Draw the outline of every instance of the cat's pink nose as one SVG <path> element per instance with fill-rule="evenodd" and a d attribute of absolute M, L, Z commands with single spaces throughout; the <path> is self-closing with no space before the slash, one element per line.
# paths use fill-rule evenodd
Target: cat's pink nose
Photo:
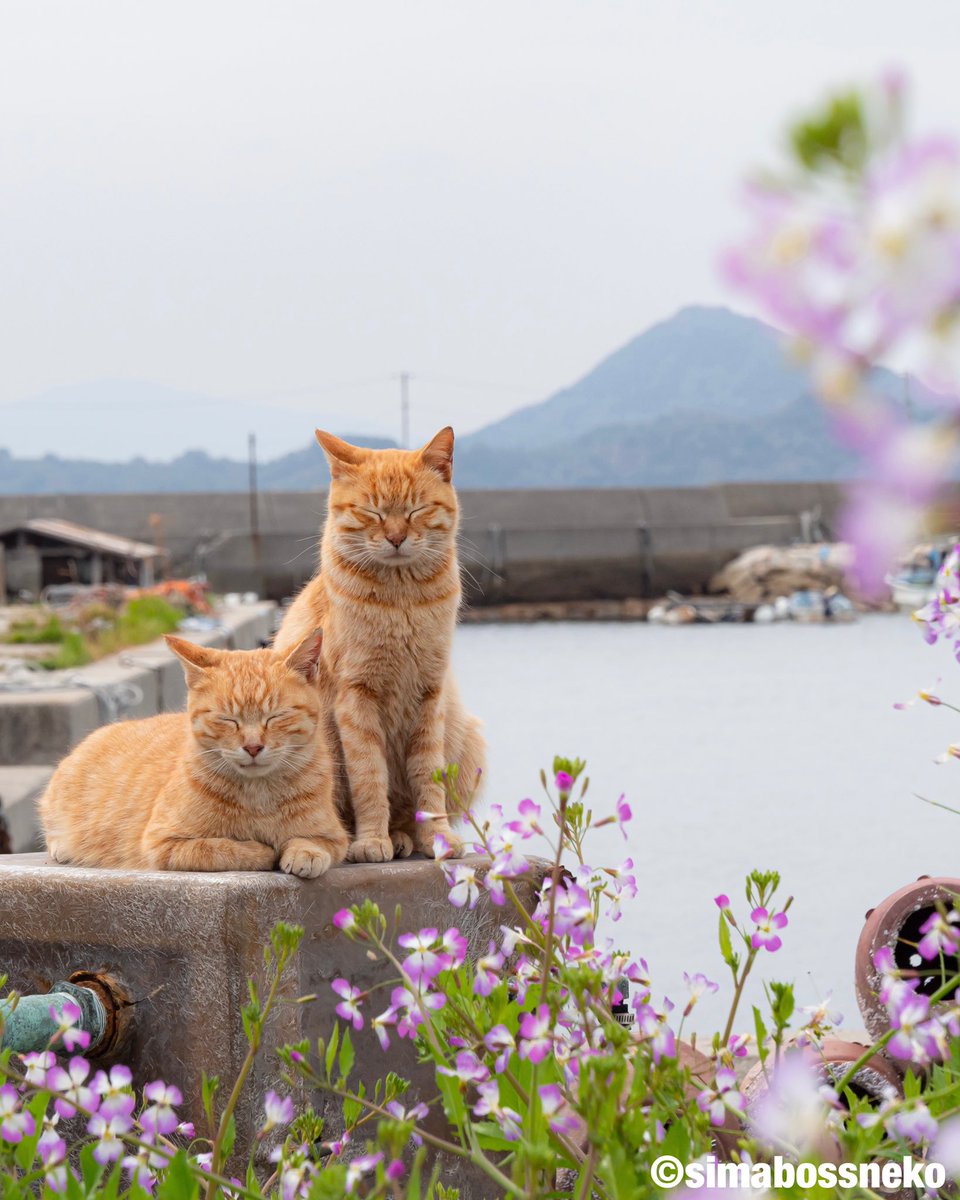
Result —
<path fill-rule="evenodd" d="M 246 744 L 242 747 L 250 756 L 251 758 L 255 759 L 264 748 L 263 744 Z"/>
<path fill-rule="evenodd" d="M 397 548 L 399 548 L 406 539 L 407 535 L 405 531 L 399 531 L 386 534 L 387 540 Z"/>

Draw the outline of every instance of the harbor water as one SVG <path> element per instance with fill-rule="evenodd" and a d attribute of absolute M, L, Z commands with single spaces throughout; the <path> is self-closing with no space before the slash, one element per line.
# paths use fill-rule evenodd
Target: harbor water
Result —
<path fill-rule="evenodd" d="M 761 955 L 736 1028 L 752 1029 L 749 1003 L 760 1002 L 762 978 L 794 980 L 798 1004 L 815 1004 L 830 992 L 849 1029 L 862 1028 L 853 993 L 854 950 L 865 912 L 893 890 L 923 874 L 960 876 L 960 817 L 928 805 L 919 796 L 960 808 L 960 761 L 933 763 L 952 741 L 960 742 L 960 715 L 921 703 L 901 712 L 893 706 L 930 687 L 950 701 L 960 701 L 960 669 L 946 646 L 927 647 L 916 625 L 906 616 L 869 616 L 850 626 L 737 625 L 658 627 L 637 623 L 567 623 L 469 626 L 458 630 L 455 659 L 464 699 L 484 719 L 490 750 L 485 799 L 509 806 L 540 793 L 539 770 L 557 753 L 587 759 L 592 804 L 597 816 L 609 814 L 623 792 L 634 812 L 626 840 L 614 825 L 594 835 L 590 857 L 594 865 L 614 865 L 631 856 L 640 894 L 608 928 L 618 946 L 648 960 L 657 1002 L 665 993 L 682 1009 L 686 999 L 682 973 L 701 971 L 722 985 L 719 996 L 702 1001 L 686 1026 L 708 1034 L 725 1015 L 730 992 L 716 940 L 716 894 L 726 892 L 744 916 L 743 876 L 753 868 L 774 868 L 783 875 L 782 894 L 795 896 L 781 952 Z"/>

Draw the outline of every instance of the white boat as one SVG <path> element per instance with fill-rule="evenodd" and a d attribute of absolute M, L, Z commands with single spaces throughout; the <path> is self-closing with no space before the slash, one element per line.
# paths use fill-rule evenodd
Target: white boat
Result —
<path fill-rule="evenodd" d="M 923 607 L 937 595 L 937 571 L 933 566 L 921 565 L 909 565 L 896 574 L 887 576 L 885 581 L 890 588 L 893 601 L 901 611 L 913 612 Z"/>

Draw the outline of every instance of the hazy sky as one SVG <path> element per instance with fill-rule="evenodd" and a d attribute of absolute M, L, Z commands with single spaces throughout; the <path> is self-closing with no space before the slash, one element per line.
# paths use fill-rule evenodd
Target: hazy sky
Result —
<path fill-rule="evenodd" d="M 465 432 L 574 380 L 615 347 L 686 302 L 727 300 L 715 277 L 716 250 L 738 227 L 735 186 L 746 167 L 763 160 L 784 120 L 830 84 L 862 79 L 895 62 L 915 81 L 917 124 L 960 131 L 957 55 L 960 13 L 954 0 L 811 0 L 789 5 L 768 0 L 363 0 L 324 2 L 217 0 L 5 0 L 0 7 L 0 348 L 0 444 L 18 450 L 16 412 L 3 406 L 56 386 L 106 379 L 137 379 L 221 397 L 243 397 L 303 410 L 306 433 L 327 414 L 351 413 L 366 427 L 396 433 L 397 371 L 412 370 L 413 435 L 423 438 L 448 419 Z M 107 405 L 88 414 L 108 434 Z M 57 421 L 50 419 L 50 450 L 57 446 Z"/>

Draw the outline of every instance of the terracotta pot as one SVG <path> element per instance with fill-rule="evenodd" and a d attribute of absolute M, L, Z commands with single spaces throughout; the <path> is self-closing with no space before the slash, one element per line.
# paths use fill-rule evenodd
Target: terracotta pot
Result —
<path fill-rule="evenodd" d="M 846 1041 L 838 1038 L 826 1038 L 819 1050 L 807 1047 L 799 1051 L 824 1083 L 835 1084 L 868 1047 L 864 1044 Z M 877 1105 L 882 1101 L 886 1090 L 893 1088 L 898 1096 L 903 1096 L 901 1076 L 891 1061 L 878 1054 L 857 1072 L 851 1085 L 853 1091 Z M 772 1062 L 768 1057 L 766 1073 L 759 1062 L 750 1069 L 742 1081 L 741 1090 L 747 1098 L 748 1114 L 765 1094 L 768 1088 L 768 1074 L 772 1068 Z M 815 1149 L 822 1161 L 837 1163 L 841 1161 L 840 1145 L 834 1134 L 825 1130 Z M 897 1192 L 883 1194 L 894 1200 L 906 1194 Z M 797 1047 L 787 1047 L 791 1053 L 798 1053 Z"/>
<path fill-rule="evenodd" d="M 867 1030 L 873 1039 L 880 1037 L 889 1027 L 888 1013 L 877 995 L 880 985 L 880 975 L 873 965 L 873 955 L 882 948 L 889 947 L 900 970 L 915 972 L 920 981 L 919 992 L 931 996 L 944 981 L 939 961 L 924 963 L 914 946 L 920 939 L 920 927 L 935 910 L 936 901 L 940 900 L 950 906 L 952 897 L 960 893 L 960 878 L 921 876 L 918 880 L 897 890 L 866 914 L 866 921 L 857 945 L 855 967 L 856 996 Z M 960 968 L 957 958 L 946 958 L 945 969 L 952 974 Z"/>
<path fill-rule="evenodd" d="M 819 1051 L 809 1046 L 801 1052 L 824 1083 L 835 1084 L 868 1048 L 867 1044 L 826 1037 Z M 892 1087 L 898 1095 L 903 1095 L 901 1075 L 896 1065 L 888 1058 L 878 1052 L 858 1071 L 851 1085 L 851 1090 L 878 1105 L 883 1098 L 885 1090 Z M 767 1076 L 759 1062 L 751 1068 L 742 1081 L 741 1088 L 750 1108 L 767 1089 Z M 771 1071 L 771 1062 L 768 1058 L 767 1072 Z"/>

